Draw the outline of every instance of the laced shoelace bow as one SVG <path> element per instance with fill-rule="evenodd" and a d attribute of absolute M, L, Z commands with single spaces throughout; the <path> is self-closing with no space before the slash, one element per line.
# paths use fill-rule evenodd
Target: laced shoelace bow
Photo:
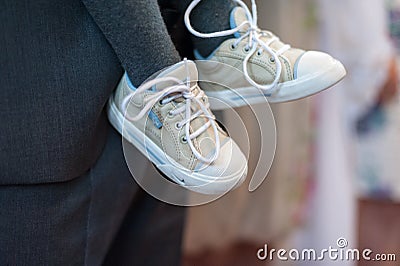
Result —
<path fill-rule="evenodd" d="M 193 86 L 190 85 L 190 81 L 189 70 L 186 63 L 187 76 L 186 83 L 183 81 L 173 77 L 160 77 L 147 82 L 142 85 L 136 90 L 125 97 L 121 105 L 125 113 L 125 118 L 130 121 L 133 122 L 140 120 L 159 102 L 163 105 L 171 102 L 179 98 L 184 98 L 185 104 L 173 110 L 169 111 L 169 115 L 174 116 L 183 113 L 185 118 L 176 125 L 178 129 L 185 127 L 185 140 L 189 145 L 191 150 L 197 159 L 206 163 L 211 163 L 218 158 L 220 150 L 220 141 L 218 133 L 218 128 L 215 120 L 215 116 L 209 111 L 210 104 L 203 101 L 206 96 L 201 89 L 196 95 L 193 91 L 197 88 L 197 84 Z M 215 138 L 215 151 L 212 157 L 208 158 L 204 156 L 195 148 L 192 140 L 196 138 L 212 126 Z M 156 85 L 164 82 L 168 82 L 173 84 L 151 95 L 144 97 L 145 104 L 142 110 L 134 117 L 130 116 L 127 110 L 130 100 L 138 94 L 145 92 Z M 206 118 L 209 120 L 194 132 L 190 134 L 190 122 L 201 116 Z M 194 102 L 200 108 L 194 113 L 192 113 L 192 105 Z"/>
<path fill-rule="evenodd" d="M 245 48 L 248 53 L 243 62 L 243 71 L 246 79 L 251 85 L 267 92 L 272 93 L 272 90 L 278 85 L 282 71 L 282 64 L 278 57 L 290 48 L 290 45 L 285 44 L 283 47 L 276 51 L 275 51 L 269 46 L 274 42 L 279 41 L 279 38 L 270 32 L 259 29 L 257 23 L 257 8 L 255 0 L 252 0 L 252 13 L 248 8 L 244 2 L 240 0 L 235 0 L 233 1 L 242 7 L 245 11 L 247 19 L 233 29 L 210 33 L 200 33 L 193 28 L 190 21 L 190 15 L 193 10 L 202 0 L 193 0 L 185 12 L 184 21 L 186 26 L 191 33 L 196 36 L 202 38 L 222 37 L 232 35 L 238 32 L 242 33 L 246 27 L 247 31 L 238 38 L 233 45 L 234 49 L 243 39 L 248 38 L 248 43 Z M 256 52 L 261 55 L 264 50 L 270 54 L 272 60 L 270 60 L 276 64 L 276 76 L 272 83 L 264 85 L 256 82 L 250 77 L 247 66 L 250 59 Z M 262 38 L 265 37 L 271 37 L 266 43 Z"/>

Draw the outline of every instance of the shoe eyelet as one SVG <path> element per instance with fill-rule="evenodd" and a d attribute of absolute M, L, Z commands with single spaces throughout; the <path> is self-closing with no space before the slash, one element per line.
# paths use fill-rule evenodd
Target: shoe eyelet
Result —
<path fill-rule="evenodd" d="M 275 58 L 274 57 L 270 57 L 269 60 L 270 63 L 275 63 Z"/>
<path fill-rule="evenodd" d="M 161 99 L 160 101 L 159 99 L 158 104 L 160 106 L 164 106 L 164 104 Z"/>
<path fill-rule="evenodd" d="M 167 115 L 169 118 L 173 118 L 174 116 L 170 110 Z"/>
<path fill-rule="evenodd" d="M 230 46 L 230 49 L 234 51 L 235 50 L 237 49 L 237 44 L 236 46 L 233 42 Z"/>
<path fill-rule="evenodd" d="M 258 51 L 257 52 L 257 56 L 261 57 L 262 56 L 262 52 Z"/>
<path fill-rule="evenodd" d="M 179 123 L 179 122 L 175 124 L 175 127 L 177 130 L 181 130 L 182 128 L 182 127 Z"/>
<path fill-rule="evenodd" d="M 246 46 L 242 48 L 244 49 L 243 50 L 245 53 L 249 53 L 250 52 L 250 48 Z"/>
<path fill-rule="evenodd" d="M 182 136 L 180 139 L 183 144 L 186 144 L 188 142 L 186 136 Z"/>

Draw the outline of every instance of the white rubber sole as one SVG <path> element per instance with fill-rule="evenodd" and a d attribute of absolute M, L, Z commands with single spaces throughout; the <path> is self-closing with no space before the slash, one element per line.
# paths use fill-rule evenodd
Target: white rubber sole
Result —
<path fill-rule="evenodd" d="M 327 70 L 319 72 L 294 80 L 282 83 L 277 86 L 276 92 L 271 95 L 264 94 L 261 90 L 254 87 L 236 88 L 228 89 L 220 91 L 205 91 L 209 99 L 212 110 L 219 110 L 263 103 L 267 102 L 272 103 L 279 103 L 288 102 L 301 99 L 318 93 L 331 87 L 343 79 L 346 75 L 346 71 L 344 67 L 338 60 Z"/>
<path fill-rule="evenodd" d="M 159 170 L 176 183 L 188 189 L 199 193 L 212 195 L 213 194 L 223 194 L 233 189 L 242 184 L 247 174 L 247 163 L 244 164 L 244 168 L 237 172 L 228 176 L 207 176 L 200 173 L 202 172 L 196 172 L 185 169 L 170 157 L 139 129 L 128 121 L 123 122 L 125 120 L 123 115 L 114 103 L 113 96 L 111 96 L 108 102 L 107 110 L 109 121 L 124 138 L 133 145 L 156 166 Z"/>

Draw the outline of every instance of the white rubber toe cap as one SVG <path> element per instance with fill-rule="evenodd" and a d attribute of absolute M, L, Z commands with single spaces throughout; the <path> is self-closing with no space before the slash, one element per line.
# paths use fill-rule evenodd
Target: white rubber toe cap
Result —
<path fill-rule="evenodd" d="M 325 53 L 314 51 L 308 51 L 299 57 L 294 67 L 294 80 L 281 83 L 278 88 L 277 92 L 270 96 L 267 100 L 271 103 L 287 102 L 304 98 L 322 91 L 329 88 L 344 78 L 346 74 L 346 70 L 342 63 Z"/>
<path fill-rule="evenodd" d="M 338 61 L 336 60 L 328 54 L 322 52 L 314 51 L 307 51 L 301 56 L 300 56 L 295 65 L 295 74 L 294 79 L 300 79 L 310 75 L 318 75 L 318 73 L 324 72 L 335 67 L 335 65 L 338 65 Z"/>
<path fill-rule="evenodd" d="M 246 157 L 242 152 L 237 144 L 231 139 L 230 139 L 222 145 L 220 149 L 219 157 L 210 165 L 200 164 L 196 167 L 195 171 L 203 177 L 197 189 L 208 192 L 208 194 L 229 192 L 228 191 L 242 184 L 247 174 L 247 161 Z"/>

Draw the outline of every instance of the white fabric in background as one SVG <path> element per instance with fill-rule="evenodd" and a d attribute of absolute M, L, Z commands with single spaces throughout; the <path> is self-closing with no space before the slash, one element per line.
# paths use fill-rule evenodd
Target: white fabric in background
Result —
<path fill-rule="evenodd" d="M 356 164 L 355 153 L 350 128 L 357 118 L 373 106 L 379 89 L 385 78 L 389 59 L 392 53 L 387 32 L 385 1 L 379 0 L 319 0 L 320 7 L 321 31 L 322 48 L 344 63 L 348 72 L 346 79 L 327 92 L 320 94 L 316 99 L 317 113 L 316 182 L 316 192 L 311 212 L 310 221 L 307 230 L 303 233 L 304 245 L 318 249 L 329 248 L 330 244 L 336 248 L 336 240 L 341 237 L 346 238 L 349 244 L 349 248 L 357 248 L 356 229 L 356 189 L 354 185 L 356 176 Z M 326 260 L 323 265 L 357 265 L 354 261 L 332 261 Z"/>
<path fill-rule="evenodd" d="M 342 100 L 346 102 L 344 106 L 346 117 L 352 122 L 367 111 L 372 106 L 381 85 L 385 79 L 390 58 L 394 53 L 389 37 L 387 13 L 384 0 L 365 0 L 361 1 L 357 0 L 319 0 L 320 6 L 321 35 L 322 47 L 344 64 L 348 72 L 347 77 L 338 85 L 346 88 Z"/>

